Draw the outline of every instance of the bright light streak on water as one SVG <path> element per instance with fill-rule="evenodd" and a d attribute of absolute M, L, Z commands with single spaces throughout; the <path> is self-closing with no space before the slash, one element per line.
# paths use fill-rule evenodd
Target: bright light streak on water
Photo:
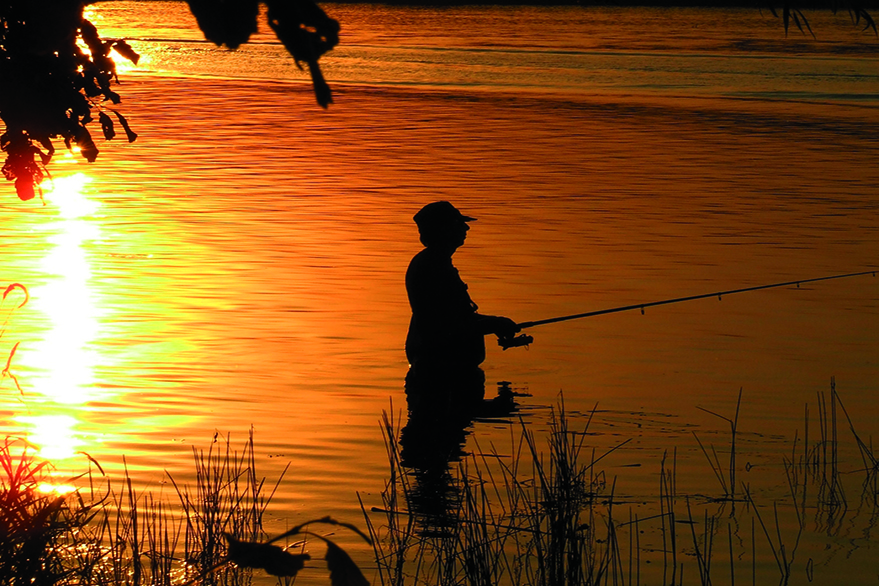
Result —
<path fill-rule="evenodd" d="M 16 419 L 24 424 L 28 440 L 39 448 L 39 455 L 57 462 L 73 457 L 77 451 L 85 448 L 77 430 L 79 423 L 77 408 L 95 398 L 94 367 L 100 358 L 92 344 L 98 334 L 101 316 L 105 313 L 91 288 L 92 272 L 85 244 L 99 238 L 99 230 L 89 217 L 100 207 L 85 194 L 92 179 L 81 172 L 43 184 L 46 205 L 58 212 L 44 225 L 46 249 L 40 263 L 42 271 L 50 277 L 44 284 L 31 288 L 28 311 L 36 314 L 48 324 L 48 330 L 21 355 L 22 366 L 32 369 L 35 375 L 28 377 L 28 395 L 35 395 L 45 401 L 38 414 L 19 415 Z"/>
<path fill-rule="evenodd" d="M 27 429 L 31 429 L 27 441 L 37 447 L 39 456 L 48 460 L 55 462 L 66 460 L 75 456 L 76 452 L 84 448 L 83 443 L 79 438 L 77 431 L 78 420 L 70 415 L 35 415 L 31 416 L 20 416 L 15 419 Z"/>

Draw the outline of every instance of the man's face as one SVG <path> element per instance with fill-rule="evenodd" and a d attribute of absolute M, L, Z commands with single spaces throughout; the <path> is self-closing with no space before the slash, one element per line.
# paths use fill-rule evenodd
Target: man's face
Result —
<path fill-rule="evenodd" d="M 470 228 L 466 221 L 460 220 L 450 229 L 450 238 L 455 248 L 461 247 L 466 239 L 466 235 Z"/>

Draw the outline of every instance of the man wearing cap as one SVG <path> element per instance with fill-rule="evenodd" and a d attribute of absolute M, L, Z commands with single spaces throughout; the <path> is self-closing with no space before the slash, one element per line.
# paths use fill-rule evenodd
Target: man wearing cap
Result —
<path fill-rule="evenodd" d="M 484 336 L 492 333 L 504 338 L 512 337 L 519 329 L 514 321 L 505 317 L 482 315 L 469 295 L 467 286 L 461 279 L 452 262 L 452 255 L 464 243 L 472 217 L 465 216 L 448 201 L 439 201 L 424 206 L 414 217 L 424 249 L 413 258 L 406 273 L 406 286 L 412 313 L 406 344 L 406 354 L 411 367 L 425 368 L 460 369 L 477 368 L 485 358 Z"/>
<path fill-rule="evenodd" d="M 446 470 L 450 461 L 458 459 L 463 452 L 467 429 L 476 417 L 506 417 L 517 408 L 511 392 L 507 391 L 491 400 L 485 400 L 485 374 L 479 366 L 485 358 L 485 336 L 492 333 L 509 339 L 520 329 L 510 318 L 481 315 L 452 262 L 452 255 L 464 242 L 472 217 L 464 216 L 449 202 L 439 201 L 427 205 L 414 216 L 424 248 L 412 259 L 406 274 L 406 285 L 412 313 L 406 344 L 406 353 L 410 366 L 405 382 L 409 419 L 400 436 L 401 456 L 405 466 L 423 470 Z"/>

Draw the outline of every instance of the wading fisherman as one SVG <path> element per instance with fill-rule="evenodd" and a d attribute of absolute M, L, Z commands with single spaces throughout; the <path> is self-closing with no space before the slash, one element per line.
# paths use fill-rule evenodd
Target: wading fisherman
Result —
<path fill-rule="evenodd" d="M 406 353 L 410 366 L 405 380 L 409 419 L 401 435 L 403 465 L 423 470 L 441 471 L 461 456 L 467 428 L 475 417 L 507 416 L 517 408 L 510 391 L 489 401 L 485 400 L 485 375 L 479 365 L 485 360 L 485 335 L 495 334 L 500 338 L 511 338 L 520 328 L 510 318 L 480 314 L 452 261 L 453 254 L 464 243 L 472 218 L 464 215 L 446 200 L 425 205 L 414 217 L 424 249 L 413 258 L 406 273 L 406 286 L 412 313 L 406 344 Z"/>
<path fill-rule="evenodd" d="M 485 335 L 494 334 L 501 338 L 511 338 L 519 329 L 515 322 L 505 317 L 482 315 L 469 295 L 467 286 L 462 280 L 452 262 L 453 253 L 464 243 L 472 217 L 465 216 L 448 201 L 439 201 L 424 206 L 414 217 L 424 249 L 413 258 L 406 273 L 406 285 L 412 316 L 406 343 L 406 354 L 411 367 L 421 370 L 439 368 L 445 371 L 477 368 L 485 359 Z"/>

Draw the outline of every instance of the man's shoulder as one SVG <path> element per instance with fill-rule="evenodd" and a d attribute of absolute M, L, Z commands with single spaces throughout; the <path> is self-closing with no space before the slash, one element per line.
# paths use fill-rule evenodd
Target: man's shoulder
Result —
<path fill-rule="evenodd" d="M 434 273 L 440 271 L 447 270 L 452 267 L 451 258 L 447 255 L 440 254 L 426 247 L 412 258 L 409 265 L 408 272 L 429 272 Z"/>

